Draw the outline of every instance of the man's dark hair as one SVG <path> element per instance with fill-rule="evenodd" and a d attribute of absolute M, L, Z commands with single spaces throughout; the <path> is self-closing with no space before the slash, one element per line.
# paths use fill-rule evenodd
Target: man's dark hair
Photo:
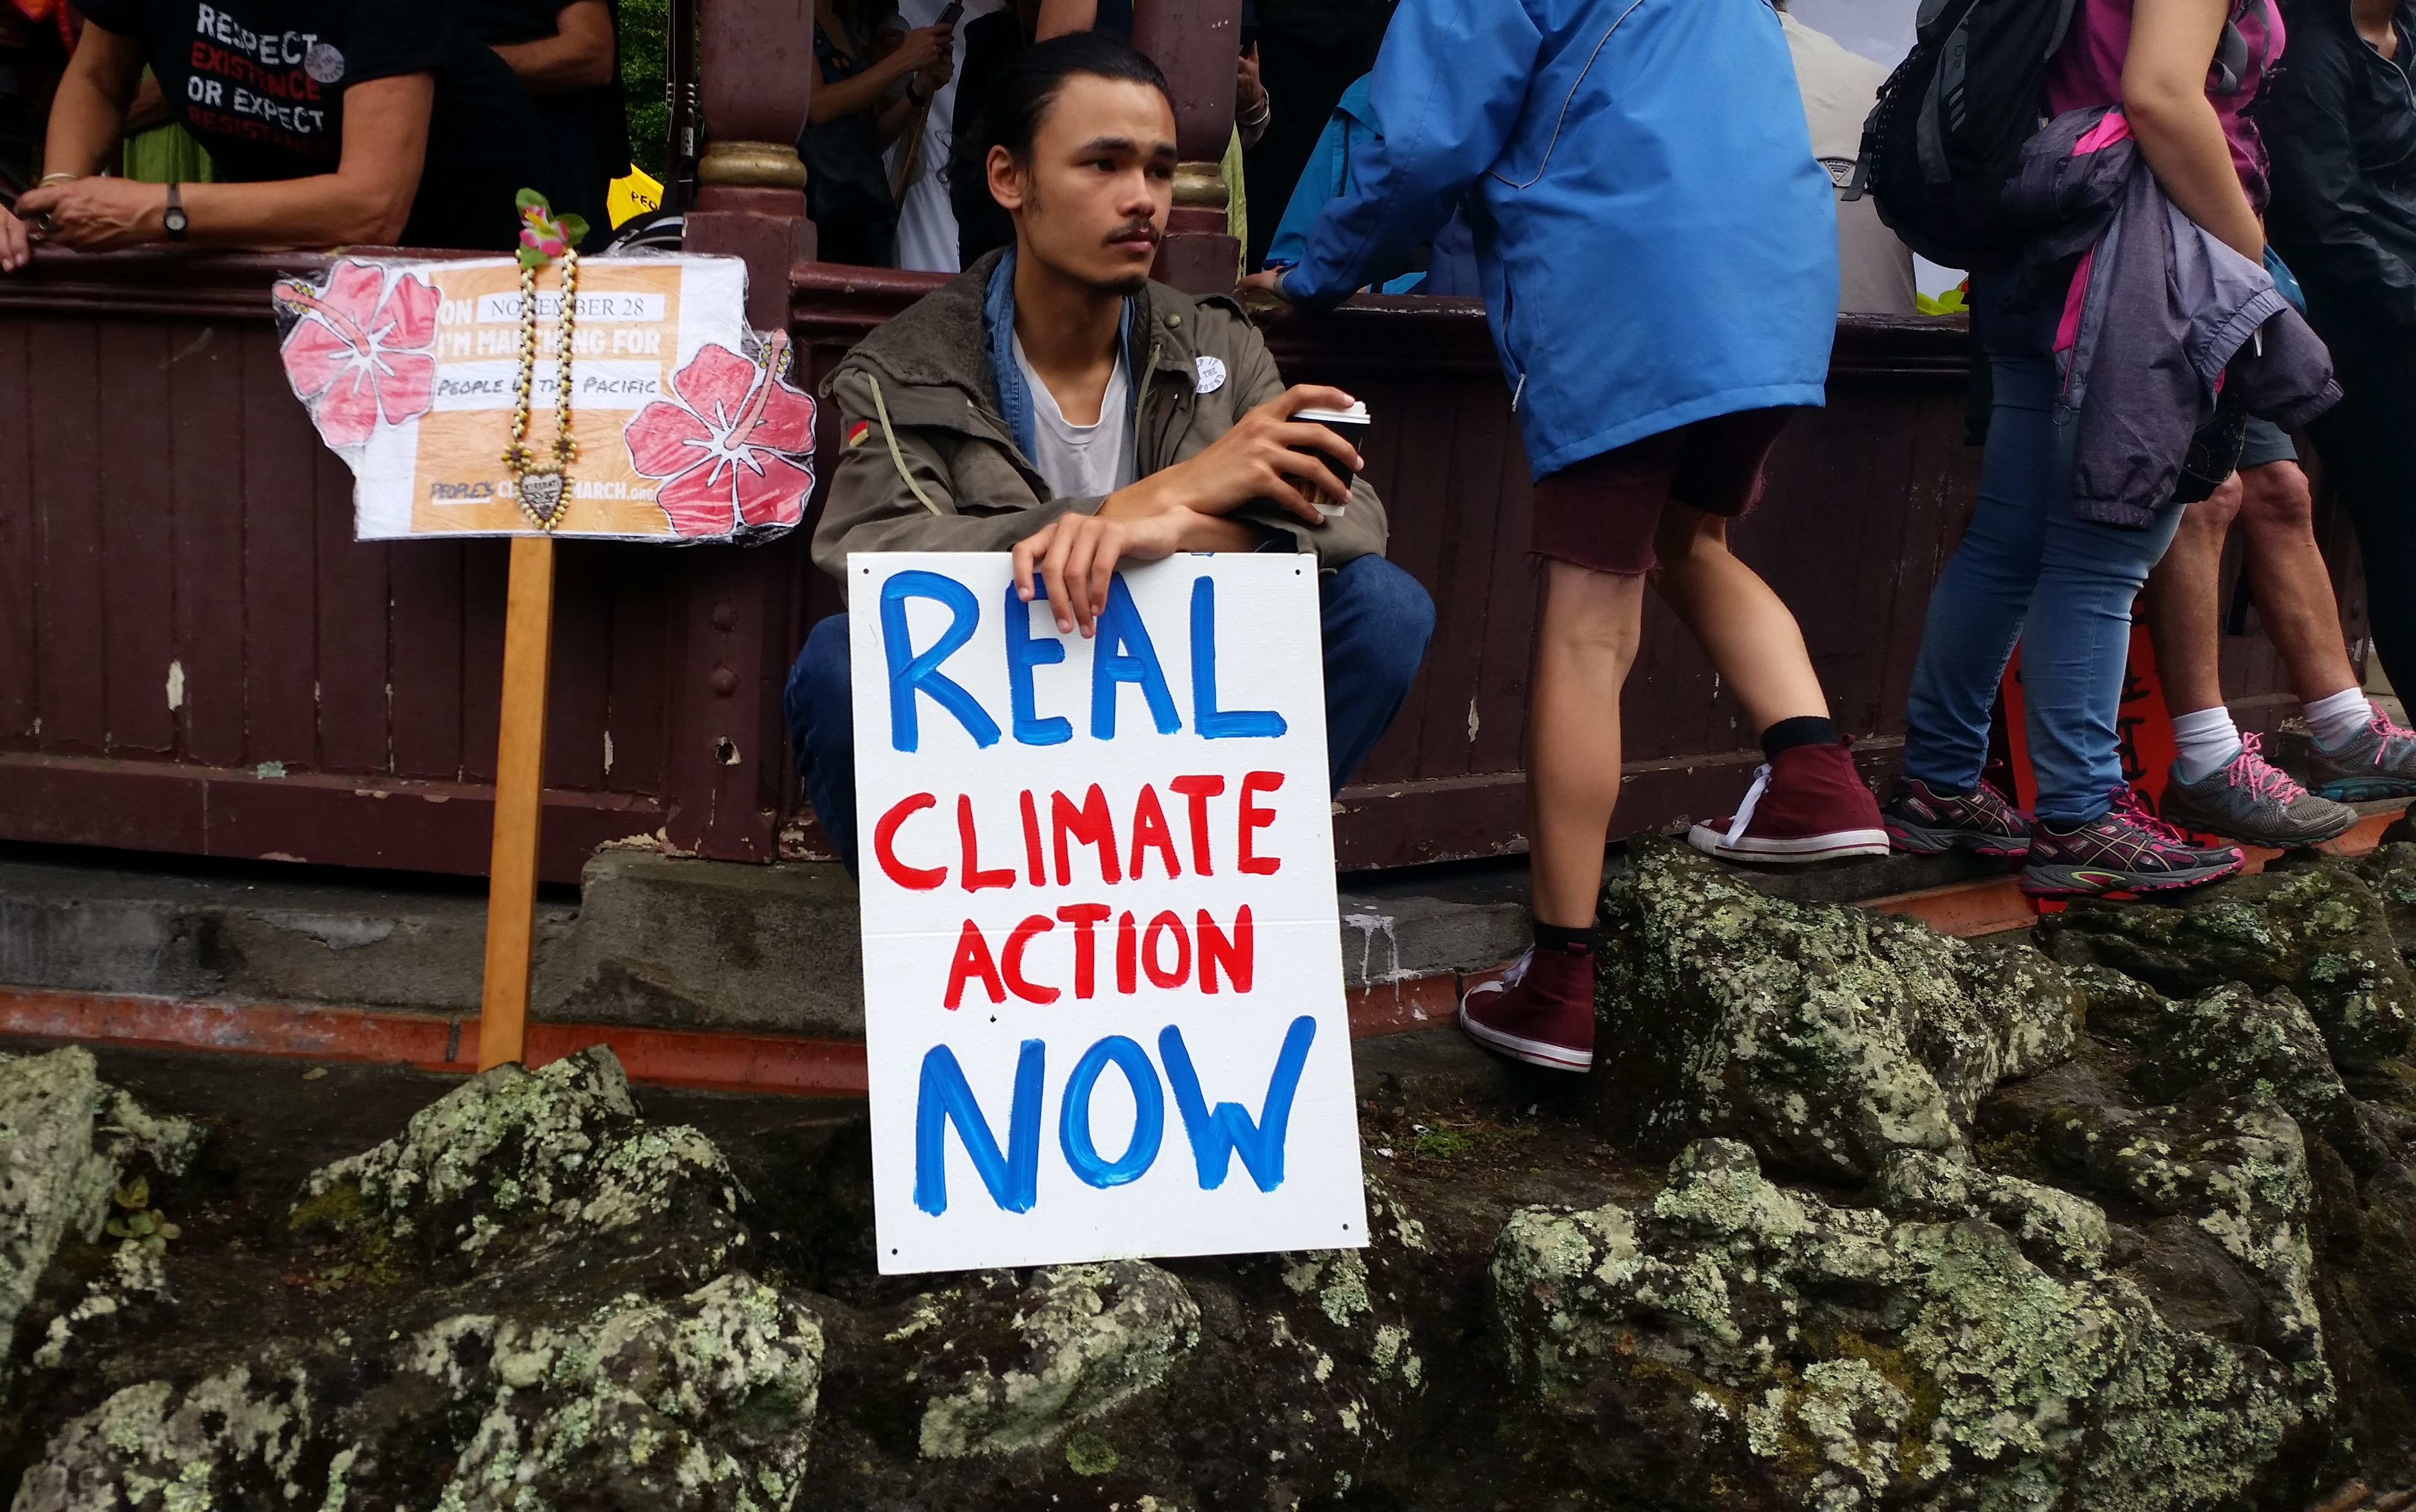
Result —
<path fill-rule="evenodd" d="M 1019 160 L 1028 159 L 1040 121 L 1068 78 L 1079 74 L 1145 84 L 1158 91 L 1172 105 L 1170 90 L 1159 67 L 1125 41 L 1110 33 L 1089 31 L 1064 35 L 1031 46 L 1006 66 L 995 81 L 970 154 L 960 138 L 956 161 L 977 179 L 985 173 L 990 147 L 1004 146 Z"/>

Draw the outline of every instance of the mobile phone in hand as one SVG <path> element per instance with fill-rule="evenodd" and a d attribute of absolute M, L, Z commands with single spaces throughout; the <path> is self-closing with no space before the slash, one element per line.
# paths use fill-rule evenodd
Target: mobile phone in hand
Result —
<path fill-rule="evenodd" d="M 934 23 L 942 27 L 953 28 L 962 15 L 964 6 L 961 0 L 950 0 L 938 16 Z"/>

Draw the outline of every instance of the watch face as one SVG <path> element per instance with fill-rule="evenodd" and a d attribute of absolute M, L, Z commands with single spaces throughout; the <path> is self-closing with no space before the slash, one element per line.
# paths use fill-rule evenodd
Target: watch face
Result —
<path fill-rule="evenodd" d="M 163 217 L 164 228 L 172 233 L 182 233 L 187 228 L 188 223 L 186 215 L 181 208 L 172 208 L 167 210 Z"/>

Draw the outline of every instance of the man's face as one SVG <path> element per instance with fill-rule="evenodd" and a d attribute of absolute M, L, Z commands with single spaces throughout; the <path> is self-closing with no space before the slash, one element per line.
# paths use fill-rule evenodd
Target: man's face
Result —
<path fill-rule="evenodd" d="M 1159 91 L 1144 83 L 1078 74 L 1065 78 L 1039 122 L 1028 162 L 1018 162 L 1003 148 L 993 148 L 988 167 L 992 196 L 1016 218 L 1020 256 L 1032 257 L 1065 277 L 1101 289 L 1128 293 L 1137 291 L 1146 278 L 1170 215 L 1176 156 L 1175 125 L 1170 104 Z"/>

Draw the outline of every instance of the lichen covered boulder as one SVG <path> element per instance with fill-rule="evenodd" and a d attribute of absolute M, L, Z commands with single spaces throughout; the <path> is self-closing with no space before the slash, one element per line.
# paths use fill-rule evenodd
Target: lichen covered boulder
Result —
<path fill-rule="evenodd" d="M 594 1243 L 642 1245 L 670 1240 L 681 1252 L 679 1265 L 692 1280 L 706 1277 L 747 1237 L 736 1215 L 742 1193 L 717 1150 L 692 1128 L 647 1126 L 638 1118 L 624 1073 L 611 1052 L 600 1045 L 531 1071 L 508 1064 L 469 1080 L 414 1116 L 401 1135 L 311 1175 L 291 1215 L 295 1229 L 338 1235 L 352 1253 L 346 1264 L 392 1273 L 406 1265 L 442 1277 L 536 1259 L 554 1250 Z"/>
<path fill-rule="evenodd" d="M 2136 1111 L 2091 1106 L 2057 1109 L 2043 1122 L 2040 1145 L 2050 1162 L 2107 1193 L 2125 1197 L 2154 1215 L 2179 1217 L 2219 1246 L 2242 1272 L 2254 1279 L 2265 1303 L 2250 1332 L 2267 1353 L 2298 1368 L 2310 1392 L 2309 1400 L 2329 1407 L 2331 1382 L 2322 1358 L 2322 1328 L 2312 1287 L 2314 1269 L 2307 1227 L 2312 1190 L 2302 1135 L 2295 1122 L 2275 1102 L 2261 1099 L 2225 1100 L 2209 1088 L 2182 1105 Z"/>
<path fill-rule="evenodd" d="M 1769 897 L 1687 847 L 1652 841 L 1635 846 L 1633 870 L 1606 887 L 1598 948 L 1596 1116 L 1607 1130 L 1666 1148 L 1700 1134 L 1741 1138 L 1777 1166 L 1836 1179 L 1868 1180 L 1895 1149 L 1961 1149 L 1971 1110 L 2001 1080 L 2036 1073 L 2069 1055 L 2086 1002 L 2067 972 L 2033 951 L 1973 945 L 1941 936 L 1918 921 L 1849 906 L 1791 903 Z"/>
<path fill-rule="evenodd" d="M 606 1512 L 758 1512 L 794 1505 L 803 1484 L 827 1348 L 815 1303 L 729 1264 L 747 1244 L 737 1186 L 716 1146 L 689 1129 L 654 1127 L 638 1116 L 616 1062 L 600 1049 L 532 1072 L 507 1066 L 466 1082 L 420 1112 L 398 1137 L 311 1174 L 287 1228 L 296 1251 L 284 1286 L 290 1328 L 179 1332 L 172 1311 L 146 1331 L 109 1328 L 134 1295 L 173 1296 L 174 1266 L 109 1274 L 56 1318 L 35 1364 L 46 1408 L 63 1408 L 20 1480 L 13 1512 L 78 1512 L 101 1507 L 431 1507 L 443 1512 L 525 1512 L 574 1506 Z"/>
<path fill-rule="evenodd" d="M 849 1505 L 985 1508 L 1006 1504 L 1182 1507 L 1317 1505 L 1390 1472 L 1419 1443 L 1412 1425 L 1429 1385 L 1435 1316 L 1443 1309 L 1425 1227 L 1386 1183 L 1368 1181 L 1369 1246 L 1357 1250 L 1101 1263 L 964 1274 L 852 1324 L 853 1334 L 836 1345 L 822 1436 L 837 1456 L 855 1458 L 867 1478 L 851 1489 Z"/>
<path fill-rule="evenodd" d="M 2306 1007 L 2338 1066 L 2364 1066 L 2405 1050 L 2416 1017 L 2416 983 L 2390 931 L 2381 898 L 2348 864 L 2325 858 L 2193 891 L 2177 902 L 2154 906 L 2080 899 L 2039 925 L 2040 943 L 2067 965 L 2092 962 L 2142 981 L 2169 996 L 2188 997 L 2234 981 L 2259 993 L 2287 988 Z"/>
<path fill-rule="evenodd" d="M 2135 1052 L 2140 1059 L 2130 1079 L 2152 1100 L 2175 1102 L 2205 1085 L 2234 1096 L 2271 1099 L 2304 1127 L 2330 1139 L 2351 1163 L 2368 1171 L 2382 1158 L 2382 1141 L 2366 1126 L 2364 1115 L 2335 1067 L 2311 1014 L 2288 988 L 2274 987 L 2260 996 L 2239 982 L 2217 986 L 2181 1002 L 2170 1001 L 2141 984 L 2130 983 L 2130 993 L 2092 996 L 2091 1031 Z"/>
<path fill-rule="evenodd" d="M 890 1340 L 917 1346 L 907 1376 L 925 1388 L 916 1444 L 923 1457 L 938 1460 L 1009 1454 L 1055 1443 L 1080 1426 L 1163 1382 L 1171 1364 L 1199 1343 L 1199 1310 L 1179 1280 L 1162 1268 L 1138 1260 L 1035 1269 L 1025 1279 L 1005 1271 L 975 1272 L 957 1285 L 919 1299 Z"/>
<path fill-rule="evenodd" d="M 2134 1282 L 2093 1264 L 2101 1221 L 2061 1204 L 2019 1237 L 1998 1220 L 2019 1217 L 2020 1192 L 1980 1181 L 1968 1194 L 1978 1216 L 1944 1216 L 1961 1202 L 1937 1171 L 1906 1173 L 1898 1205 L 1940 1210 L 1940 1218 L 1901 1221 L 1877 1207 L 1841 1207 L 1769 1183 L 1748 1147 L 1729 1140 L 1688 1145 L 1649 1209 L 1615 1204 L 1587 1212 L 1520 1211 L 1501 1235 L 1490 1276 L 1497 1323 L 1521 1398 L 1581 1464 L 1629 1485 L 1655 1487 L 1655 1505 L 1672 1508 L 2051 1507 L 2174 1509 L 2218 1506 L 2267 1483 L 2280 1461 L 2308 1453 L 2328 1403 L 2266 1351 L 2175 1328 Z"/>
<path fill-rule="evenodd" d="M 187 1167 L 200 1145 L 200 1131 L 188 1121 L 151 1115 L 133 1096 L 102 1082 L 90 1052 L 69 1046 L 39 1056 L 0 1056 L 0 1346 L 4 1344 L 65 1237 L 98 1238 L 112 1209 L 112 1194 L 133 1176 L 149 1172 L 175 1175 Z"/>

